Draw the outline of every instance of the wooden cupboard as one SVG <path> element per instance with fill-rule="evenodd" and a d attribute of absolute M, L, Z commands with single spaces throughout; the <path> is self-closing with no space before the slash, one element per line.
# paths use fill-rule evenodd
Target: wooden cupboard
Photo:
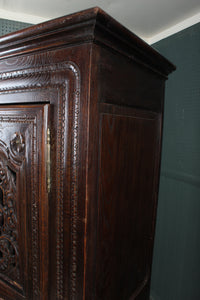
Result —
<path fill-rule="evenodd" d="M 97 7 L 60 18 L 13 33 L 0 38 L 0 298 L 6 300 L 102 299 L 107 300 L 148 299 L 158 191 L 165 79 L 175 69 L 173 65 L 140 39 Z"/>

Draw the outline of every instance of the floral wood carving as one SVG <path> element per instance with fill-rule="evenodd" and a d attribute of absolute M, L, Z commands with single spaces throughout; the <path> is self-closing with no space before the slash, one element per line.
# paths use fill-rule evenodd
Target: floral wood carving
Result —
<path fill-rule="evenodd" d="M 1 158 L 0 163 L 0 273 L 7 276 L 15 281 L 19 281 L 19 267 L 18 260 L 19 262 L 18 251 L 18 240 L 17 223 L 16 200 L 16 174 L 10 169 L 5 160 Z"/>
<path fill-rule="evenodd" d="M 15 155 L 19 155 L 20 153 L 24 153 L 25 143 L 24 138 L 21 134 L 16 132 L 13 136 L 13 138 L 10 143 L 11 149 L 13 151 Z"/>

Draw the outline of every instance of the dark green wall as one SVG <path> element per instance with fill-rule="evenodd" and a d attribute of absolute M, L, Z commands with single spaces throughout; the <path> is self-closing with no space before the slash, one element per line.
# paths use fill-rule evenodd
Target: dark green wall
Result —
<path fill-rule="evenodd" d="M 170 60 L 177 66 L 177 70 L 169 77 L 166 88 L 166 95 L 164 119 L 164 129 L 161 172 L 155 244 L 152 274 L 151 295 L 153 300 L 200 300 L 200 23 L 197 24 L 159 42 L 152 46 Z"/>

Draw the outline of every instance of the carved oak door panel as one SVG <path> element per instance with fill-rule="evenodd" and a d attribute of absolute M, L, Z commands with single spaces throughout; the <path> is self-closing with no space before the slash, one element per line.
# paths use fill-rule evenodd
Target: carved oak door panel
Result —
<path fill-rule="evenodd" d="M 46 147 L 48 119 L 48 113 L 49 109 L 48 105 L 30 105 L 24 106 L 0 106 L 0 298 L 8 300 L 27 299 L 48 299 L 47 291 L 48 257 L 48 191 L 46 173 Z"/>

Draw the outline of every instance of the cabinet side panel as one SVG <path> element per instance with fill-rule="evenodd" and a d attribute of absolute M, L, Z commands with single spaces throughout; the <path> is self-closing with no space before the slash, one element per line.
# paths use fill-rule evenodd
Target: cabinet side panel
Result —
<path fill-rule="evenodd" d="M 141 298 L 149 283 L 151 264 L 154 214 L 156 201 L 155 197 L 157 185 L 155 181 L 157 170 L 158 161 L 157 157 L 160 139 L 160 119 L 159 115 L 148 113 L 144 113 L 136 110 L 129 115 L 122 113 L 101 113 L 100 147 L 99 176 L 99 183 L 97 245 L 97 255 L 96 259 L 97 263 L 96 274 L 96 299 L 130 299 L 134 299 L 141 294 Z"/>
<path fill-rule="evenodd" d="M 155 218 L 157 198 L 159 173 L 164 83 L 164 78 L 135 61 L 129 60 L 121 55 L 94 44 L 92 48 L 89 104 L 88 143 L 88 158 L 86 202 L 87 221 L 85 235 L 86 239 L 85 272 L 85 299 L 129 299 L 135 299 L 138 294 L 141 300 L 148 298 Z M 133 211 L 132 216 L 125 215 Z M 142 223 L 142 219 L 146 224 Z"/>

